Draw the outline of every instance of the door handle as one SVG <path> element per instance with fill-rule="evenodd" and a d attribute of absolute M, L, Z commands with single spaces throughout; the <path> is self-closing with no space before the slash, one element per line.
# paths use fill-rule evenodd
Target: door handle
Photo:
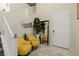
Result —
<path fill-rule="evenodd" d="M 53 30 L 53 34 L 55 31 L 56 30 Z"/>

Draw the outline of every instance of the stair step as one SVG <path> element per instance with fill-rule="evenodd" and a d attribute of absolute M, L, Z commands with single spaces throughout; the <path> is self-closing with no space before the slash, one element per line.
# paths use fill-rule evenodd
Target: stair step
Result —
<path fill-rule="evenodd" d="M 0 48 L 0 51 L 4 50 L 2 49 L 4 48 Z"/>
<path fill-rule="evenodd" d="M 0 44 L 0 48 L 2 48 L 2 44 Z"/>
<path fill-rule="evenodd" d="M 0 56 L 4 56 L 4 53 L 3 48 L 0 48 Z"/>
<path fill-rule="evenodd" d="M 4 53 L 0 53 L 0 56 L 4 56 Z"/>
<path fill-rule="evenodd" d="M 1 42 L 1 37 L 0 40 Z"/>
<path fill-rule="evenodd" d="M 3 50 L 3 48 L 0 48 L 0 52 L 4 51 Z"/>
<path fill-rule="evenodd" d="M 2 44 L 1 40 L 0 43 L 1 44 Z"/>
<path fill-rule="evenodd" d="M 4 52 L 2 46 L 1 37 L 0 39 L 0 56 L 4 56 Z"/>
<path fill-rule="evenodd" d="M 0 40 L 0 49 L 2 46 L 2 42 Z"/>

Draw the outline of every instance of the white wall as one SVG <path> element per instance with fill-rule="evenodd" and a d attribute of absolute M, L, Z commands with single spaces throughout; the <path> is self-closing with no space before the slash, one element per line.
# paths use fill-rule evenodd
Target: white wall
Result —
<path fill-rule="evenodd" d="M 52 32 L 51 27 L 54 25 L 51 25 L 50 24 L 52 24 L 53 21 L 54 20 L 50 20 L 50 16 L 55 13 L 60 12 L 66 10 L 70 10 L 70 48 L 72 49 L 72 53 L 71 51 L 72 55 L 79 55 L 79 49 L 78 44 L 79 46 L 79 39 L 78 41 L 79 37 L 78 34 L 79 36 L 79 20 L 77 20 L 77 4 L 73 3 L 67 4 L 69 3 L 59 3 L 61 4 L 57 3 L 38 3 L 36 7 L 36 16 L 37 14 L 40 18 L 44 19 L 42 18 L 47 19 L 49 19 L 50 22 L 49 26 L 50 25 L 50 27 L 49 29 L 50 31 L 49 37 L 50 36 L 49 38 L 51 42 L 52 41 L 52 42 L 49 43 L 53 43 L 53 38 L 52 40 L 51 38 L 52 37 L 51 32 Z M 41 16 L 40 17 L 40 15 L 41 15 Z M 44 16 L 44 17 L 43 18 L 43 16 Z M 52 22 L 51 22 L 51 21 L 52 21 Z"/>
<path fill-rule="evenodd" d="M 30 19 L 31 15 L 35 12 L 34 11 L 33 7 L 30 7 L 29 5 L 22 3 L 12 3 L 8 5 L 10 5 L 10 12 L 9 13 L 5 13 L 6 18 L 12 29 L 13 33 L 16 33 L 20 35 L 24 35 L 22 34 L 26 31 L 26 33 L 28 31 L 29 32 L 27 29 L 25 30 L 26 29 L 22 28 L 22 21 L 26 22 L 26 23 L 32 20 Z"/>

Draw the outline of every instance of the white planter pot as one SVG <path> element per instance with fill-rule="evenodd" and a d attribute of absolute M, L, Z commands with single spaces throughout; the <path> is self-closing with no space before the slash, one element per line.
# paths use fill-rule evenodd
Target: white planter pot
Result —
<path fill-rule="evenodd" d="M 39 34 L 36 34 L 36 36 L 39 40 Z"/>

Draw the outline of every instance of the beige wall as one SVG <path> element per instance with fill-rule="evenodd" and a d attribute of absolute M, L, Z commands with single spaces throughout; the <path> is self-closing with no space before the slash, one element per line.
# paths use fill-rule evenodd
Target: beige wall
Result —
<path fill-rule="evenodd" d="M 36 7 L 36 15 L 41 15 L 45 16 L 50 15 L 54 13 L 60 12 L 64 10 L 70 10 L 70 48 L 71 48 L 73 52 L 72 51 L 72 55 L 79 55 L 79 20 L 77 20 L 77 4 L 69 3 L 71 4 L 65 3 L 58 3 L 60 4 L 56 3 L 40 3 L 42 4 L 38 3 Z"/>

